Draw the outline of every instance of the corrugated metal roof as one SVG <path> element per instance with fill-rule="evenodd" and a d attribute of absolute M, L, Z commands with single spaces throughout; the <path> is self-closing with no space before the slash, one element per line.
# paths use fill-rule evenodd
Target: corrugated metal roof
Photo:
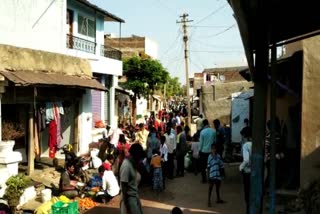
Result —
<path fill-rule="evenodd" d="M 1 76 L 2 75 L 16 86 L 63 86 L 75 88 L 86 88 L 99 90 L 106 91 L 107 89 L 96 80 L 89 77 L 84 77 L 69 75 L 58 73 L 53 73 L 29 71 L 0 71 Z"/>
<path fill-rule="evenodd" d="M 122 23 L 126 22 L 124 20 L 109 12 L 88 1 L 86 0 L 77 0 L 78 2 L 83 4 L 97 11 L 98 12 L 102 13 L 103 15 L 107 17 L 106 21 L 116 21 Z"/>

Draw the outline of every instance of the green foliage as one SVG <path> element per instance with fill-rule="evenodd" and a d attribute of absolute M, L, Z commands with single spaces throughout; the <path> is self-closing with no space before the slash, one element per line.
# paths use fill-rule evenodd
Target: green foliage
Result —
<path fill-rule="evenodd" d="M 168 82 L 166 89 L 166 95 L 167 97 L 177 95 L 182 95 L 183 91 L 182 90 L 181 83 L 180 85 L 178 77 L 174 77 L 174 78 L 169 77 Z"/>
<path fill-rule="evenodd" d="M 19 174 L 11 177 L 6 181 L 7 188 L 6 188 L 4 196 L 5 199 L 8 200 L 9 206 L 12 207 L 16 206 L 19 204 L 19 200 L 24 191 L 28 186 L 31 182 L 31 180 L 24 175 L 23 174 Z"/>
<path fill-rule="evenodd" d="M 139 97 L 146 97 L 151 94 L 151 95 L 165 83 L 166 83 L 169 77 L 169 73 L 164 69 L 162 65 L 159 61 L 148 58 L 133 57 L 125 60 L 123 66 L 124 74 L 127 78 L 127 82 L 123 84 L 123 87 L 134 92 L 134 96 Z"/>

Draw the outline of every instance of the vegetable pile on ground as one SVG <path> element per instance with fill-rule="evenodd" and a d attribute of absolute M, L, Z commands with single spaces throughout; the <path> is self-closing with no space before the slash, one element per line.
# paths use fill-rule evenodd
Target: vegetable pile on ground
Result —
<path fill-rule="evenodd" d="M 95 202 L 90 198 L 82 198 L 84 199 L 79 198 L 78 200 L 78 204 L 80 208 L 89 209 L 93 208 L 93 207 L 97 206 L 97 203 Z"/>

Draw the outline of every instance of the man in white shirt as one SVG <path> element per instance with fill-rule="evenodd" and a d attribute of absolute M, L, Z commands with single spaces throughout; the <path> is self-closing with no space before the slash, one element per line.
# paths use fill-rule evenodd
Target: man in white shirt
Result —
<path fill-rule="evenodd" d="M 106 169 L 102 166 L 100 166 L 98 170 L 100 175 L 102 178 L 102 189 L 104 192 L 107 199 L 107 201 L 118 195 L 120 191 L 120 188 L 117 180 L 113 172 L 113 171 L 109 170 L 111 171 L 105 170 Z"/>
<path fill-rule="evenodd" d="M 165 144 L 167 145 L 168 149 L 168 177 L 169 179 L 173 179 L 174 165 L 174 155 L 176 148 L 176 138 L 174 134 L 172 133 L 171 132 L 171 127 L 168 125 L 166 129 L 166 133 L 164 135 L 166 139 Z"/>
<path fill-rule="evenodd" d="M 168 160 L 168 148 L 166 144 L 165 145 L 166 138 L 165 136 L 161 136 L 161 139 L 160 152 L 162 162 L 167 162 Z"/>
<path fill-rule="evenodd" d="M 121 124 L 118 126 L 120 127 L 109 131 L 108 136 L 109 137 L 111 138 L 110 141 L 111 144 L 115 146 L 116 149 L 119 141 L 120 135 L 121 134 L 123 134 L 122 129 L 123 129 L 123 125 Z"/>
<path fill-rule="evenodd" d="M 180 113 L 177 113 L 176 118 L 176 124 L 177 126 L 181 124 Z"/>
<path fill-rule="evenodd" d="M 167 177 L 168 173 L 168 148 L 166 144 L 165 145 L 166 138 L 165 136 L 161 136 L 160 141 L 161 141 L 160 148 L 160 152 L 162 164 L 163 183 L 163 187 L 165 190 L 165 178 Z"/>
<path fill-rule="evenodd" d="M 246 206 L 247 210 L 246 212 L 249 213 L 249 209 L 250 191 L 250 184 L 251 170 L 251 166 L 250 162 L 252 150 L 252 143 L 251 141 L 247 141 L 243 146 L 242 148 L 243 162 L 240 164 L 239 169 L 242 173 L 243 174 L 244 190 Z M 249 136 L 250 134 L 245 135 L 246 139 L 250 139 L 251 136 Z"/>

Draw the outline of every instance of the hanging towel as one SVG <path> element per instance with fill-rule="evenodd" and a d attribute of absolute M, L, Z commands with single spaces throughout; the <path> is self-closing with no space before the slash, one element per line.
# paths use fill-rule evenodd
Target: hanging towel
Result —
<path fill-rule="evenodd" d="M 38 124 L 37 125 L 36 121 L 35 119 L 34 126 L 34 150 L 36 159 L 39 160 L 40 156 L 40 150 L 39 139 Z"/>
<path fill-rule="evenodd" d="M 38 131 L 40 132 L 44 130 L 45 130 L 46 126 L 46 109 L 42 107 L 40 107 L 37 111 L 36 117 L 37 119 Z"/>
<path fill-rule="evenodd" d="M 59 109 L 59 113 L 62 115 L 64 115 L 64 111 L 63 106 L 61 101 L 57 102 L 55 104 L 58 108 Z"/>
<path fill-rule="evenodd" d="M 49 124 L 53 119 L 54 121 L 54 116 L 53 103 L 51 102 L 47 102 L 46 105 L 46 113 L 45 111 L 46 115 L 46 123 Z"/>

